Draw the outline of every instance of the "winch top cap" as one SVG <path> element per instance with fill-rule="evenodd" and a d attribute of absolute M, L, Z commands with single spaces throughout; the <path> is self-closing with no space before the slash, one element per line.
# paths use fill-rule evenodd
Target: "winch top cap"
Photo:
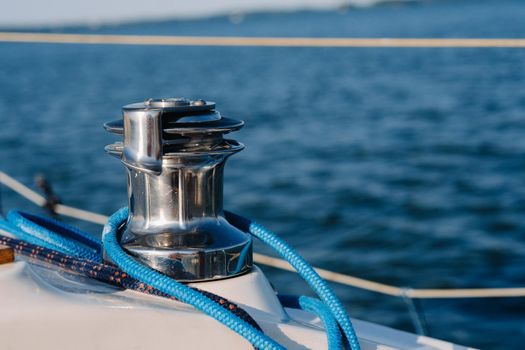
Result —
<path fill-rule="evenodd" d="M 173 98 L 147 98 L 142 102 L 129 104 L 123 107 L 124 110 L 151 109 L 161 109 L 167 112 L 190 112 L 209 111 L 215 109 L 216 103 L 211 101 L 206 101 L 202 99 L 191 100 L 183 97 L 177 97 Z"/>

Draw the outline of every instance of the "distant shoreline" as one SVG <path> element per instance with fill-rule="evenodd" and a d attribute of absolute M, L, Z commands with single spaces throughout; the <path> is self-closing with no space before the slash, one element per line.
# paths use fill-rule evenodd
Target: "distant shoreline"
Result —
<path fill-rule="evenodd" d="M 16 8 L 11 11 L 3 11 L 4 15 L 0 14 L 0 29 L 22 30 L 35 29 L 47 30 L 80 27 L 109 27 L 130 24 L 153 23 L 177 21 L 194 21 L 210 19 L 229 18 L 232 23 L 242 22 L 246 16 L 283 13 L 306 12 L 346 11 L 354 9 L 360 9 L 381 6 L 407 5 L 419 2 L 423 2 L 426 0 L 348 0 L 310 1 L 298 0 L 290 3 L 280 4 L 276 1 L 268 3 L 262 6 L 256 3 L 250 5 L 247 0 L 245 5 L 234 4 L 236 0 L 231 0 L 231 4 L 225 3 L 222 9 L 209 7 L 199 11 L 198 7 L 178 9 L 162 9 L 159 5 L 157 11 L 153 8 L 146 11 L 139 8 L 125 8 L 121 7 L 114 11 L 106 9 L 104 3 L 99 6 L 91 6 L 83 13 L 81 6 L 62 9 L 68 13 L 56 13 L 53 8 L 45 7 L 42 12 L 37 8 L 43 5 L 36 0 L 21 0 L 10 6 L 15 6 L 36 9 L 30 13 L 21 11 Z M 156 0 L 160 3 L 166 0 Z M 37 16 L 32 18 L 22 16 Z M 118 3 L 113 5 L 118 7 Z"/>

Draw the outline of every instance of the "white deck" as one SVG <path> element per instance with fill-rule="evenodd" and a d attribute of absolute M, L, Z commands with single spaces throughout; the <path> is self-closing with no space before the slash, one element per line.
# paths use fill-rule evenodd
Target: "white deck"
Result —
<path fill-rule="evenodd" d="M 0 265 L 0 341 L 2 349 L 91 349 L 162 349 L 167 347 L 177 349 L 253 349 L 249 343 L 216 321 L 185 304 L 131 291 L 120 291 L 103 284 L 64 274 L 56 270 L 30 265 L 22 260 L 11 264 Z M 198 284 L 199 288 L 211 291 L 239 304 L 253 316 L 267 334 L 289 349 L 327 349 L 326 337 L 318 319 L 309 313 L 300 310 L 282 309 L 268 281 L 257 267 L 252 273 L 232 279 Z M 357 320 L 353 320 L 363 350 L 418 349 L 462 350 L 467 348 L 430 338 L 416 335 Z"/>

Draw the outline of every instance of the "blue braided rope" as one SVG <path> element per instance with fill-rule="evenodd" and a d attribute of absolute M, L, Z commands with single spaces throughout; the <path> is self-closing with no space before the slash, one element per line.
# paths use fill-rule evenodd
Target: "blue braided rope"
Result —
<path fill-rule="evenodd" d="M 337 322 L 329 310 L 324 303 L 317 299 L 305 296 L 300 296 L 298 302 L 302 309 L 313 313 L 319 317 L 323 323 L 328 340 L 328 350 L 338 350 L 342 349 L 342 336 Z"/>
<path fill-rule="evenodd" d="M 61 234 L 72 236 L 67 230 L 72 226 L 65 226 L 61 227 L 56 221 L 50 219 L 46 219 L 14 210 L 10 210 L 7 215 L 8 224 L 3 221 L 0 224 L 8 230 L 14 230 L 20 238 L 28 242 L 42 246 L 46 248 L 59 251 L 72 256 L 97 262 L 102 262 L 100 254 L 100 240 L 97 247 L 97 240 L 85 234 L 78 234 L 77 240 L 84 244 L 79 244 L 72 240 L 61 236 Z M 75 229 L 74 234 L 82 231 Z"/>
<path fill-rule="evenodd" d="M 29 220 L 38 225 L 58 234 L 63 237 L 69 238 L 87 246 L 95 250 L 100 255 L 102 251 L 102 241 L 98 238 L 89 233 L 83 231 L 74 226 L 68 224 L 51 218 L 39 216 L 19 211 L 12 210 Z"/>
<path fill-rule="evenodd" d="M 295 268 L 297 272 L 311 287 L 326 305 L 341 328 L 345 336 L 345 340 L 352 350 L 360 350 L 359 342 L 350 319 L 343 306 L 335 294 L 328 285 L 306 261 L 292 248 L 275 234 L 261 225 L 230 212 L 225 211 L 225 216 L 227 220 L 235 226 L 242 230 L 250 233 L 274 249 L 287 261 Z"/>
<path fill-rule="evenodd" d="M 45 246 L 50 249 L 51 245 L 47 242 L 27 233 L 5 220 L 0 220 L 0 230 L 7 232 L 21 239 L 22 240 L 38 246 Z"/>
<path fill-rule="evenodd" d="M 279 300 L 284 307 L 304 310 L 312 313 L 319 317 L 323 324 L 327 335 L 328 345 L 328 350 L 339 350 L 343 348 L 342 335 L 338 324 L 324 303 L 318 299 L 305 296 L 282 295 L 278 295 Z"/>
<path fill-rule="evenodd" d="M 195 307 L 223 324 L 246 339 L 257 348 L 266 349 L 286 349 L 238 317 L 219 306 L 210 299 L 182 284 L 148 267 L 137 262 L 127 255 L 121 247 L 117 240 L 117 233 L 121 225 L 127 220 L 128 214 L 128 208 L 122 208 L 111 216 L 104 228 L 103 237 L 103 242 L 105 251 L 110 259 L 125 272 L 131 276 L 159 290 Z"/>

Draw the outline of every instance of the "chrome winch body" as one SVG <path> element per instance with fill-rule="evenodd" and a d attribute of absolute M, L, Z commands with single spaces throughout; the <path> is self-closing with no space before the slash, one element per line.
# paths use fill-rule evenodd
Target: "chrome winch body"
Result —
<path fill-rule="evenodd" d="M 113 133 L 123 134 L 123 142 L 117 142 L 106 147 L 107 152 L 121 159 L 126 167 L 128 175 L 129 217 L 127 223 L 120 231 L 120 243 L 125 250 L 138 260 L 163 273 L 180 281 L 203 281 L 230 277 L 250 271 L 252 264 L 252 241 L 250 236 L 229 224 L 223 216 L 223 172 L 226 158 L 243 149 L 243 145 L 233 140 L 223 138 L 224 134 L 240 129 L 244 122 L 222 117 L 213 103 L 202 100 L 191 101 L 183 98 L 165 99 L 149 99 L 142 103 L 136 103 L 124 106 L 122 120 L 105 123 L 105 129 Z"/>

